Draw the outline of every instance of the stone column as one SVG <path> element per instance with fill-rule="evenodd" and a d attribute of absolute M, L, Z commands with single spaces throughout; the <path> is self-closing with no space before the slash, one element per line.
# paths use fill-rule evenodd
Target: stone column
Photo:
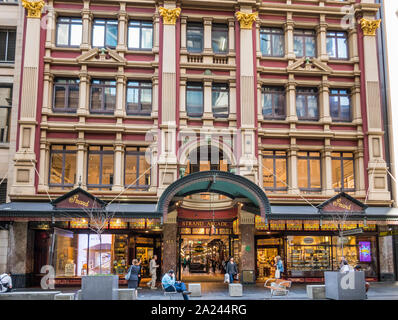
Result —
<path fill-rule="evenodd" d="M 9 270 L 7 270 L 7 260 L 8 244 L 9 240 L 8 239 L 9 231 L 7 230 L 0 230 L 0 274 L 2 274 Z"/>
<path fill-rule="evenodd" d="M 354 86 L 351 90 L 351 98 L 353 123 L 357 125 L 361 125 L 362 126 L 361 103 L 361 95 L 360 97 L 361 89 L 360 81 L 359 77 L 356 77 Z"/>
<path fill-rule="evenodd" d="M 28 229 L 28 222 L 15 222 L 10 226 L 8 248 L 8 264 L 7 268 L 15 277 L 17 283 L 13 283 L 14 288 L 19 287 L 26 287 L 29 274 L 31 274 L 33 270 L 33 257 L 34 235 L 33 231 Z"/>
<path fill-rule="evenodd" d="M 80 116 L 84 116 L 89 114 L 89 105 L 88 107 L 89 98 L 88 100 L 89 94 L 88 90 L 89 92 L 90 77 L 87 72 L 87 66 L 83 65 L 82 67 L 81 65 L 81 71 L 79 74 L 79 107 L 76 113 Z"/>
<path fill-rule="evenodd" d="M 330 114 L 329 90 L 329 88 L 328 75 L 323 75 L 322 78 L 322 83 L 319 89 L 319 100 L 320 104 L 319 108 L 320 114 L 320 120 L 325 124 L 330 124 L 332 121 Z"/>
<path fill-rule="evenodd" d="M 212 84 L 211 79 L 204 79 L 203 87 L 204 91 L 204 97 L 203 106 L 204 108 L 203 119 L 213 119 L 212 104 Z M 207 121 L 205 120 L 204 123 L 205 126 L 212 126 L 212 121 Z"/>
<path fill-rule="evenodd" d="M 159 81 L 158 76 L 153 76 L 152 81 L 153 85 L 152 98 L 152 111 L 151 116 L 154 118 L 158 118 L 158 99 Z"/>
<path fill-rule="evenodd" d="M 153 38 L 154 40 L 153 51 L 157 53 L 158 51 L 159 53 L 159 15 L 160 14 L 156 13 L 153 18 Z"/>
<path fill-rule="evenodd" d="M 369 180 L 369 189 L 368 200 L 385 200 L 387 201 L 391 199 L 390 191 L 388 190 L 387 171 L 387 165 L 384 158 L 383 145 L 384 128 L 382 125 L 382 115 L 380 93 L 379 71 L 376 35 L 376 31 L 380 24 L 380 20 L 374 20 L 373 13 L 365 13 L 363 19 L 359 20 L 363 33 L 364 58 L 365 74 L 363 75 L 365 78 L 366 100 L 366 105 L 368 117 L 368 128 L 369 160 L 367 169 Z"/>
<path fill-rule="evenodd" d="M 294 47 L 294 22 L 292 18 L 292 13 L 288 12 L 290 13 L 287 13 L 287 20 L 285 24 L 284 23 L 285 39 L 285 50 L 287 59 L 292 60 L 296 59 L 295 58 Z"/>
<path fill-rule="evenodd" d="M 177 250 L 178 246 L 177 239 L 177 234 L 178 230 L 177 225 L 177 211 L 173 211 L 167 215 L 167 217 L 163 225 L 163 238 L 162 267 L 161 265 L 162 274 L 166 273 L 168 270 L 173 269 L 176 275 L 178 270 L 176 270 L 177 264 L 177 254 L 178 254 Z"/>
<path fill-rule="evenodd" d="M 181 23 L 180 21 L 181 29 L 181 39 L 180 37 L 181 43 L 181 50 L 182 52 L 186 52 L 187 50 L 187 46 L 186 48 L 187 42 L 186 38 L 187 24 L 187 17 L 185 16 L 183 17 L 181 17 Z"/>
<path fill-rule="evenodd" d="M 186 78 L 180 78 L 180 109 L 179 107 L 180 115 L 180 120 L 181 118 L 185 118 L 187 117 L 186 108 Z M 184 122 L 185 124 L 185 121 Z"/>
<path fill-rule="evenodd" d="M 47 3 L 47 11 L 48 9 L 47 18 L 47 24 L 48 28 L 46 30 L 46 45 L 45 43 L 46 51 L 50 48 L 54 45 L 55 45 L 56 27 L 56 16 L 57 16 L 53 7 L 53 0 L 49 0 Z M 50 54 L 46 52 L 46 55 L 50 56 Z"/>
<path fill-rule="evenodd" d="M 228 19 L 228 37 L 229 53 L 234 53 L 235 51 L 235 23 L 234 19 Z"/>
<path fill-rule="evenodd" d="M 91 28 L 92 14 L 90 10 L 90 0 L 84 0 L 83 3 L 84 4 L 83 8 L 81 12 L 82 18 L 82 42 L 80 46 L 80 49 L 84 51 L 90 49 L 91 47 L 90 38 L 91 40 Z"/>
<path fill-rule="evenodd" d="M 15 163 L 13 176 L 15 177 L 10 191 L 11 194 L 18 194 L 31 195 L 35 194 L 35 179 L 36 175 L 35 170 L 36 164 L 35 144 L 39 142 L 35 140 L 38 89 L 39 69 L 41 21 L 41 11 L 45 4 L 43 0 L 34 2 L 28 1 L 22 3 L 27 12 L 24 57 L 22 69 L 22 77 L 19 118 L 19 133 L 20 131 L 18 149 L 14 158 Z"/>
<path fill-rule="evenodd" d="M 116 191 L 120 192 L 124 189 L 123 174 L 123 167 L 124 169 L 123 162 L 124 146 L 122 142 L 122 137 L 121 133 L 117 133 L 117 136 L 114 147 L 114 179 L 112 189 L 112 191 Z"/>
<path fill-rule="evenodd" d="M 239 225 L 241 236 L 241 242 L 240 263 L 239 270 L 242 277 L 242 271 L 246 270 L 255 272 L 256 257 L 255 256 L 255 242 L 254 238 L 255 228 L 255 215 L 251 213 L 241 210 L 240 215 L 240 225 Z"/>
<path fill-rule="evenodd" d="M 355 170 L 356 173 L 360 173 L 365 172 L 364 165 L 364 155 L 363 140 L 358 140 L 358 147 L 356 151 L 354 152 Z M 365 179 L 364 175 L 360 174 L 356 174 L 355 178 L 355 182 L 356 192 L 358 196 L 362 196 L 366 195 L 365 180 Z"/>
<path fill-rule="evenodd" d="M 231 80 L 229 83 L 229 89 L 230 99 L 229 112 L 230 126 L 236 126 L 236 82 L 235 80 Z"/>
<path fill-rule="evenodd" d="M 290 148 L 288 152 L 288 163 L 289 161 L 288 170 L 288 185 L 289 183 L 288 192 L 290 194 L 297 195 L 299 191 L 298 186 L 297 158 L 297 154 L 298 148 L 296 144 L 296 140 L 295 138 L 291 138 L 291 144 Z"/>
<path fill-rule="evenodd" d="M 322 153 L 323 163 L 323 175 L 322 173 L 323 179 L 323 184 L 322 188 L 324 192 L 325 196 L 329 196 L 330 197 L 334 195 L 333 183 L 332 178 L 332 164 L 331 153 L 332 151 L 329 138 L 328 138 L 326 139 L 325 140 L 325 147 Z"/>
<path fill-rule="evenodd" d="M 41 191 L 48 189 L 48 178 L 50 158 L 50 145 L 46 140 L 46 132 L 44 129 L 41 133 L 40 150 L 40 163 L 39 168 L 40 172 L 39 179 L 38 190 Z"/>
<path fill-rule="evenodd" d="M 42 114 L 44 115 L 50 113 L 52 108 L 53 102 L 52 98 L 53 96 L 53 85 L 54 77 L 50 72 L 50 65 L 46 63 L 45 68 L 43 86 L 43 100 L 42 104 L 43 104 L 42 110 Z"/>
<path fill-rule="evenodd" d="M 203 53 L 211 54 L 213 53 L 212 48 L 212 18 L 206 17 L 203 18 L 204 34 L 204 42 Z"/>
<path fill-rule="evenodd" d="M 119 67 L 119 72 L 117 76 L 116 77 L 117 86 L 116 95 L 116 103 L 115 114 L 114 112 L 115 117 L 122 117 L 124 116 L 126 112 L 125 104 L 126 98 L 125 100 L 126 88 L 126 77 L 124 74 L 123 67 Z"/>
<path fill-rule="evenodd" d="M 118 16 L 118 44 L 116 48 L 117 51 L 123 51 L 127 50 L 127 46 L 126 42 L 127 36 L 127 20 L 126 3 L 122 2 L 120 4 L 120 10 Z M 124 55 L 124 52 L 120 54 Z"/>
<path fill-rule="evenodd" d="M 85 142 L 84 141 L 84 134 L 83 132 L 79 132 L 79 138 L 77 142 L 76 143 L 77 148 L 76 165 L 76 175 L 75 188 L 79 186 L 84 189 L 86 189 L 86 160 L 87 146 Z"/>
<path fill-rule="evenodd" d="M 317 27 L 317 32 L 318 56 L 319 60 L 327 62 L 329 59 L 328 52 L 327 54 L 326 37 L 327 25 L 325 21 L 325 15 L 321 15 L 320 18 L 320 23 Z"/>
<path fill-rule="evenodd" d="M 294 80 L 294 75 L 289 75 L 289 81 L 285 87 L 286 89 L 286 116 L 287 114 L 286 120 L 290 122 L 297 122 L 298 120 L 296 110 L 296 84 Z"/>

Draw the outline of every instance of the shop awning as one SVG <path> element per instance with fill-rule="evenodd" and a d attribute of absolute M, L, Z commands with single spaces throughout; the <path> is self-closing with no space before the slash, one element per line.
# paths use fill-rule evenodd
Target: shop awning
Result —
<path fill-rule="evenodd" d="M 63 219 L 70 217 L 70 218 L 81 217 L 84 215 L 84 211 L 80 210 L 62 208 L 64 209 L 55 209 L 52 204 L 40 202 L 10 202 L 5 204 L 0 204 L 0 221 L 21 219 L 34 220 L 50 219 L 53 217 Z M 105 210 L 112 213 L 115 218 L 160 218 L 161 214 L 156 211 L 156 203 L 147 203 L 125 204 L 113 203 L 105 207 Z"/>

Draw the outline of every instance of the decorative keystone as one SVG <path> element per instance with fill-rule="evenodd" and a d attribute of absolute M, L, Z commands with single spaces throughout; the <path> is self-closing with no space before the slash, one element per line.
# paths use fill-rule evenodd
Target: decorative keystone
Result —
<path fill-rule="evenodd" d="M 23 6 L 27 11 L 28 12 L 27 15 L 28 18 L 41 18 L 41 11 L 45 4 L 43 0 L 35 1 L 22 0 L 22 4 Z"/>
<path fill-rule="evenodd" d="M 364 18 L 363 18 L 360 20 L 360 24 L 362 29 L 365 36 L 375 36 L 377 28 L 379 28 L 381 21 L 381 19 L 377 20 L 368 20 Z"/>
<path fill-rule="evenodd" d="M 252 26 L 253 22 L 257 19 L 258 13 L 259 12 L 249 13 L 245 13 L 238 11 L 235 15 L 237 19 L 240 23 L 240 28 L 243 29 L 252 29 Z"/>
<path fill-rule="evenodd" d="M 181 12 L 181 8 L 169 9 L 167 9 L 163 7 L 159 7 L 159 12 L 163 19 L 164 24 L 171 25 L 175 25 L 176 23 L 176 21 L 179 16 Z"/>

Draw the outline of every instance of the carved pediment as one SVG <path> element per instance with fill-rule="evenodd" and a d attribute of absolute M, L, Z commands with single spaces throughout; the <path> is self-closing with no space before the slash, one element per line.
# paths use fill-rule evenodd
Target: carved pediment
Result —
<path fill-rule="evenodd" d="M 52 205 L 53 205 L 55 209 L 79 209 L 83 210 L 100 209 L 105 206 L 105 202 L 102 201 L 86 191 L 79 187 L 52 201 Z"/>
<path fill-rule="evenodd" d="M 123 57 L 119 55 L 116 51 L 109 48 L 104 48 L 102 49 L 98 48 L 94 48 L 84 53 L 78 57 L 76 59 L 78 63 L 91 64 L 107 64 L 122 65 L 126 64 L 127 60 Z"/>
<path fill-rule="evenodd" d="M 287 67 L 287 71 L 292 73 L 299 72 L 300 72 L 300 74 L 306 73 L 323 74 L 331 74 L 333 70 L 326 64 L 315 58 L 309 58 L 303 57 Z"/>
<path fill-rule="evenodd" d="M 340 213 L 344 212 L 351 213 L 364 213 L 367 207 L 367 206 L 354 198 L 343 192 L 342 192 L 329 199 L 316 207 L 323 213 Z"/>

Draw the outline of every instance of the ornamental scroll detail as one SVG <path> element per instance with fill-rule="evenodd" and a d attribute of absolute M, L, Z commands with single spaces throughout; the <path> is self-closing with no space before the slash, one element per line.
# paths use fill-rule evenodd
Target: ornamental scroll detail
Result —
<path fill-rule="evenodd" d="M 36 1 L 32 1 L 22 0 L 22 4 L 24 8 L 28 11 L 27 17 L 30 18 L 41 18 L 41 11 L 45 4 L 43 0 Z"/>
<path fill-rule="evenodd" d="M 243 29 L 251 29 L 252 27 L 253 22 L 257 19 L 258 13 L 259 12 L 249 13 L 244 13 L 239 11 L 235 13 L 237 19 L 240 23 L 240 28 Z"/>
<path fill-rule="evenodd" d="M 171 25 L 175 25 L 176 23 L 176 21 L 179 16 L 181 12 L 181 8 L 167 9 L 163 7 L 159 7 L 159 12 L 163 19 L 164 24 Z"/>
<path fill-rule="evenodd" d="M 377 20 L 368 20 L 363 18 L 360 20 L 360 24 L 362 29 L 365 36 L 375 36 L 377 28 L 379 28 L 381 21 L 381 19 Z"/>

